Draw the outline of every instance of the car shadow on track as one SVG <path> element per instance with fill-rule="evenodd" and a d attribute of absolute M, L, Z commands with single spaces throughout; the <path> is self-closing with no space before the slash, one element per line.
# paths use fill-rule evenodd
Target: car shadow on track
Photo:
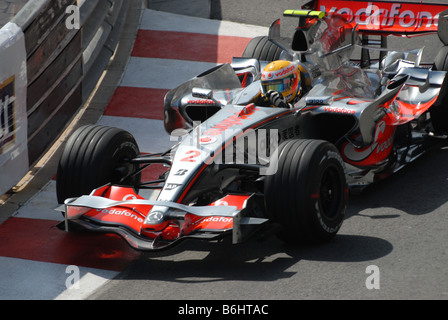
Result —
<path fill-rule="evenodd" d="M 422 215 L 430 213 L 445 205 L 448 205 L 448 165 L 448 147 L 433 149 L 400 171 L 385 179 L 375 183 L 363 190 L 361 194 L 350 196 L 347 218 L 355 215 L 368 216 L 373 219 L 399 218 L 400 214 L 382 214 L 387 210 L 380 210 L 386 208 L 391 208 L 398 212 L 413 215 Z M 366 210 L 370 210 L 368 215 L 363 214 Z M 381 213 L 376 216 L 375 213 Z"/>
<path fill-rule="evenodd" d="M 228 240 L 219 243 L 211 242 L 186 241 L 177 247 L 165 252 L 145 253 L 122 274 L 122 278 L 131 279 L 148 279 L 184 283 L 191 283 L 233 280 L 246 281 L 275 281 L 279 279 L 292 277 L 297 273 L 289 268 L 303 260 L 309 261 L 358 262 L 373 260 L 389 254 L 392 250 L 392 246 L 389 242 L 379 238 L 362 236 L 346 235 L 337 235 L 333 240 L 326 244 L 309 246 L 301 245 L 287 245 L 273 236 L 263 241 L 251 240 L 245 243 L 234 245 Z"/>

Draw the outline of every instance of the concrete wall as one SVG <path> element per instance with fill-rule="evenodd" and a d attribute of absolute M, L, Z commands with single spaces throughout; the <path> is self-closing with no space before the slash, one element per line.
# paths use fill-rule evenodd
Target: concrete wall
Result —
<path fill-rule="evenodd" d="M 24 31 L 27 57 L 27 76 L 28 80 L 27 97 L 28 139 L 28 155 L 31 167 L 51 145 L 89 96 L 113 54 L 123 27 L 130 0 L 30 0 L 11 21 L 19 26 Z M 79 13 L 79 24 L 76 23 L 76 13 Z"/>

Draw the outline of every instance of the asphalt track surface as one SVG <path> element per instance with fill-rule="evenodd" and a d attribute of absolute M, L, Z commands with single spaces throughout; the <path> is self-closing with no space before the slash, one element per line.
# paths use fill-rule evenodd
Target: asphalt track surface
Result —
<path fill-rule="evenodd" d="M 346 219 L 339 233 L 332 242 L 319 246 L 289 246 L 272 237 L 260 242 L 255 240 L 239 245 L 229 243 L 185 242 L 172 250 L 154 253 L 136 253 L 129 249 L 117 238 L 78 237 L 74 235 L 66 235 L 62 242 L 53 232 L 34 247 L 28 244 L 13 253 L 0 246 L 0 298 L 5 299 L 66 299 L 183 300 L 260 300 L 335 299 L 448 299 L 448 250 L 446 244 L 448 240 L 448 148 L 439 148 L 430 152 L 399 173 L 368 188 L 361 195 L 351 195 Z M 273 9 L 270 0 L 244 1 L 223 0 L 219 2 L 212 0 L 211 16 L 219 20 L 266 27 L 286 9 L 298 8 L 303 1 L 279 0 Z M 142 82 L 151 83 L 148 70 L 159 70 L 153 62 L 161 62 L 160 58 L 133 56 L 106 115 L 99 123 L 118 124 L 121 118 L 114 103 L 126 101 L 133 107 L 129 95 L 144 97 L 150 89 L 152 98 L 163 95 L 165 88 L 143 88 Z M 29 218 L 20 213 L 0 226 L 0 239 L 12 245 L 13 241 L 5 227 L 25 233 L 34 232 L 25 228 L 22 220 Z M 68 265 L 80 265 L 83 278 L 78 289 L 65 290 Z M 38 203 L 55 201 L 51 181 L 42 192 L 28 204 L 41 208 Z M 212 65 L 238 53 L 214 50 L 213 57 L 200 67 Z M 423 42 L 429 50 L 429 60 L 440 45 L 433 37 Z M 369 289 L 371 270 L 379 275 L 379 288 Z M 41 230 L 55 229 L 48 219 L 39 221 Z M 5 279 L 14 273 L 21 273 L 21 282 Z M 139 31 L 143 38 L 158 35 L 149 31 Z M 401 39 L 393 42 L 401 47 L 409 43 Z M 160 114 L 154 110 L 153 119 L 160 119 Z M 264 29 L 250 28 L 250 32 L 256 33 Z M 217 46 L 226 39 L 226 35 L 216 42 Z M 17 258 L 30 264 L 15 263 Z M 30 251 L 34 248 L 37 256 L 30 256 Z M 229 47 L 243 45 L 229 42 Z M 53 250 L 56 245 L 61 246 L 58 252 Z M 130 124 L 135 127 L 139 125 L 137 121 Z M 159 83 L 163 83 L 163 77 L 158 77 Z M 155 121 L 153 130 L 159 130 Z M 37 240 L 40 232 L 33 234 Z"/>

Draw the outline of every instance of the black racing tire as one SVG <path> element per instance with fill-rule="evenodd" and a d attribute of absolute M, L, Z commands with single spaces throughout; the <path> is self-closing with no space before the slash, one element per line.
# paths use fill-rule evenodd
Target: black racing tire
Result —
<path fill-rule="evenodd" d="M 448 17 L 446 16 L 448 12 L 448 10 L 445 10 L 439 14 L 438 31 L 438 35 L 440 40 L 444 45 L 448 45 Z"/>
<path fill-rule="evenodd" d="M 443 46 L 439 51 L 434 61 L 434 69 L 440 71 L 448 71 L 448 46 Z"/>
<path fill-rule="evenodd" d="M 279 60 L 281 54 L 283 50 L 278 46 L 269 40 L 267 36 L 261 36 L 251 39 L 246 47 L 242 55 L 243 58 L 252 58 L 263 61 L 268 61 L 272 62 L 273 61 Z"/>
<path fill-rule="evenodd" d="M 434 104 L 430 109 L 430 113 L 432 124 L 434 129 L 437 134 L 448 134 L 448 75 L 444 81 L 440 92 L 437 100 Z M 440 50 L 435 59 L 434 64 L 434 70 L 443 71 L 448 71 L 448 46 L 443 46 Z"/>
<path fill-rule="evenodd" d="M 58 165 L 56 180 L 57 199 L 59 203 L 63 203 L 65 199 L 90 194 L 93 189 L 100 187 L 109 183 L 135 187 L 137 189 L 142 175 L 138 174 L 128 177 L 132 172 L 137 172 L 139 168 L 139 164 L 132 164 L 128 161 L 134 158 L 140 154 L 138 146 L 134 138 L 131 134 L 124 130 L 116 128 L 97 125 L 88 125 L 79 128 L 68 138 Z"/>
<path fill-rule="evenodd" d="M 326 242 L 333 238 L 339 230 L 344 220 L 348 199 L 348 188 L 346 180 L 344 163 L 337 149 L 330 142 L 319 140 L 312 140 L 299 139 L 283 142 L 278 149 L 278 158 L 272 160 L 278 166 L 275 173 L 266 177 L 265 184 L 265 203 L 268 217 L 271 221 L 280 225 L 281 229 L 277 235 L 282 240 L 289 243 L 313 244 Z"/>

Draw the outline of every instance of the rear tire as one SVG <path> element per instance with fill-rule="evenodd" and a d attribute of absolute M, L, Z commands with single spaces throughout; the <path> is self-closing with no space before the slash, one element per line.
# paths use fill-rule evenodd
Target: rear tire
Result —
<path fill-rule="evenodd" d="M 430 109 L 430 114 L 432 123 L 434 129 L 437 134 L 448 134 L 448 76 L 446 76 L 441 88 L 441 90 L 438 99 Z M 448 46 L 441 47 L 441 49 L 435 59 L 434 65 L 434 69 L 440 71 L 448 71 Z"/>
<path fill-rule="evenodd" d="M 63 203 L 67 198 L 90 194 L 92 190 L 108 183 L 137 187 L 140 182 L 140 174 L 123 179 L 133 172 L 138 171 L 139 165 L 129 163 L 129 160 L 134 158 L 140 154 L 139 149 L 135 140 L 131 134 L 121 129 L 96 125 L 88 125 L 79 128 L 71 135 L 67 141 L 58 165 L 56 182 L 57 198 L 59 203 Z"/>
<path fill-rule="evenodd" d="M 279 60 L 281 54 L 283 50 L 278 46 L 269 40 L 267 36 L 260 36 L 254 38 L 250 40 L 243 53 L 242 58 L 252 58 L 263 61 L 270 61 L 270 62 L 274 61 Z"/>
<path fill-rule="evenodd" d="M 265 199 L 268 218 L 282 226 L 282 230 L 278 233 L 278 237 L 284 241 L 292 243 L 321 243 L 329 240 L 335 236 L 343 223 L 348 199 L 348 192 L 343 161 L 337 149 L 329 142 L 318 140 L 306 140 L 300 139 L 286 141 L 279 146 L 277 169 L 276 173 L 267 176 L 265 183 Z"/>

